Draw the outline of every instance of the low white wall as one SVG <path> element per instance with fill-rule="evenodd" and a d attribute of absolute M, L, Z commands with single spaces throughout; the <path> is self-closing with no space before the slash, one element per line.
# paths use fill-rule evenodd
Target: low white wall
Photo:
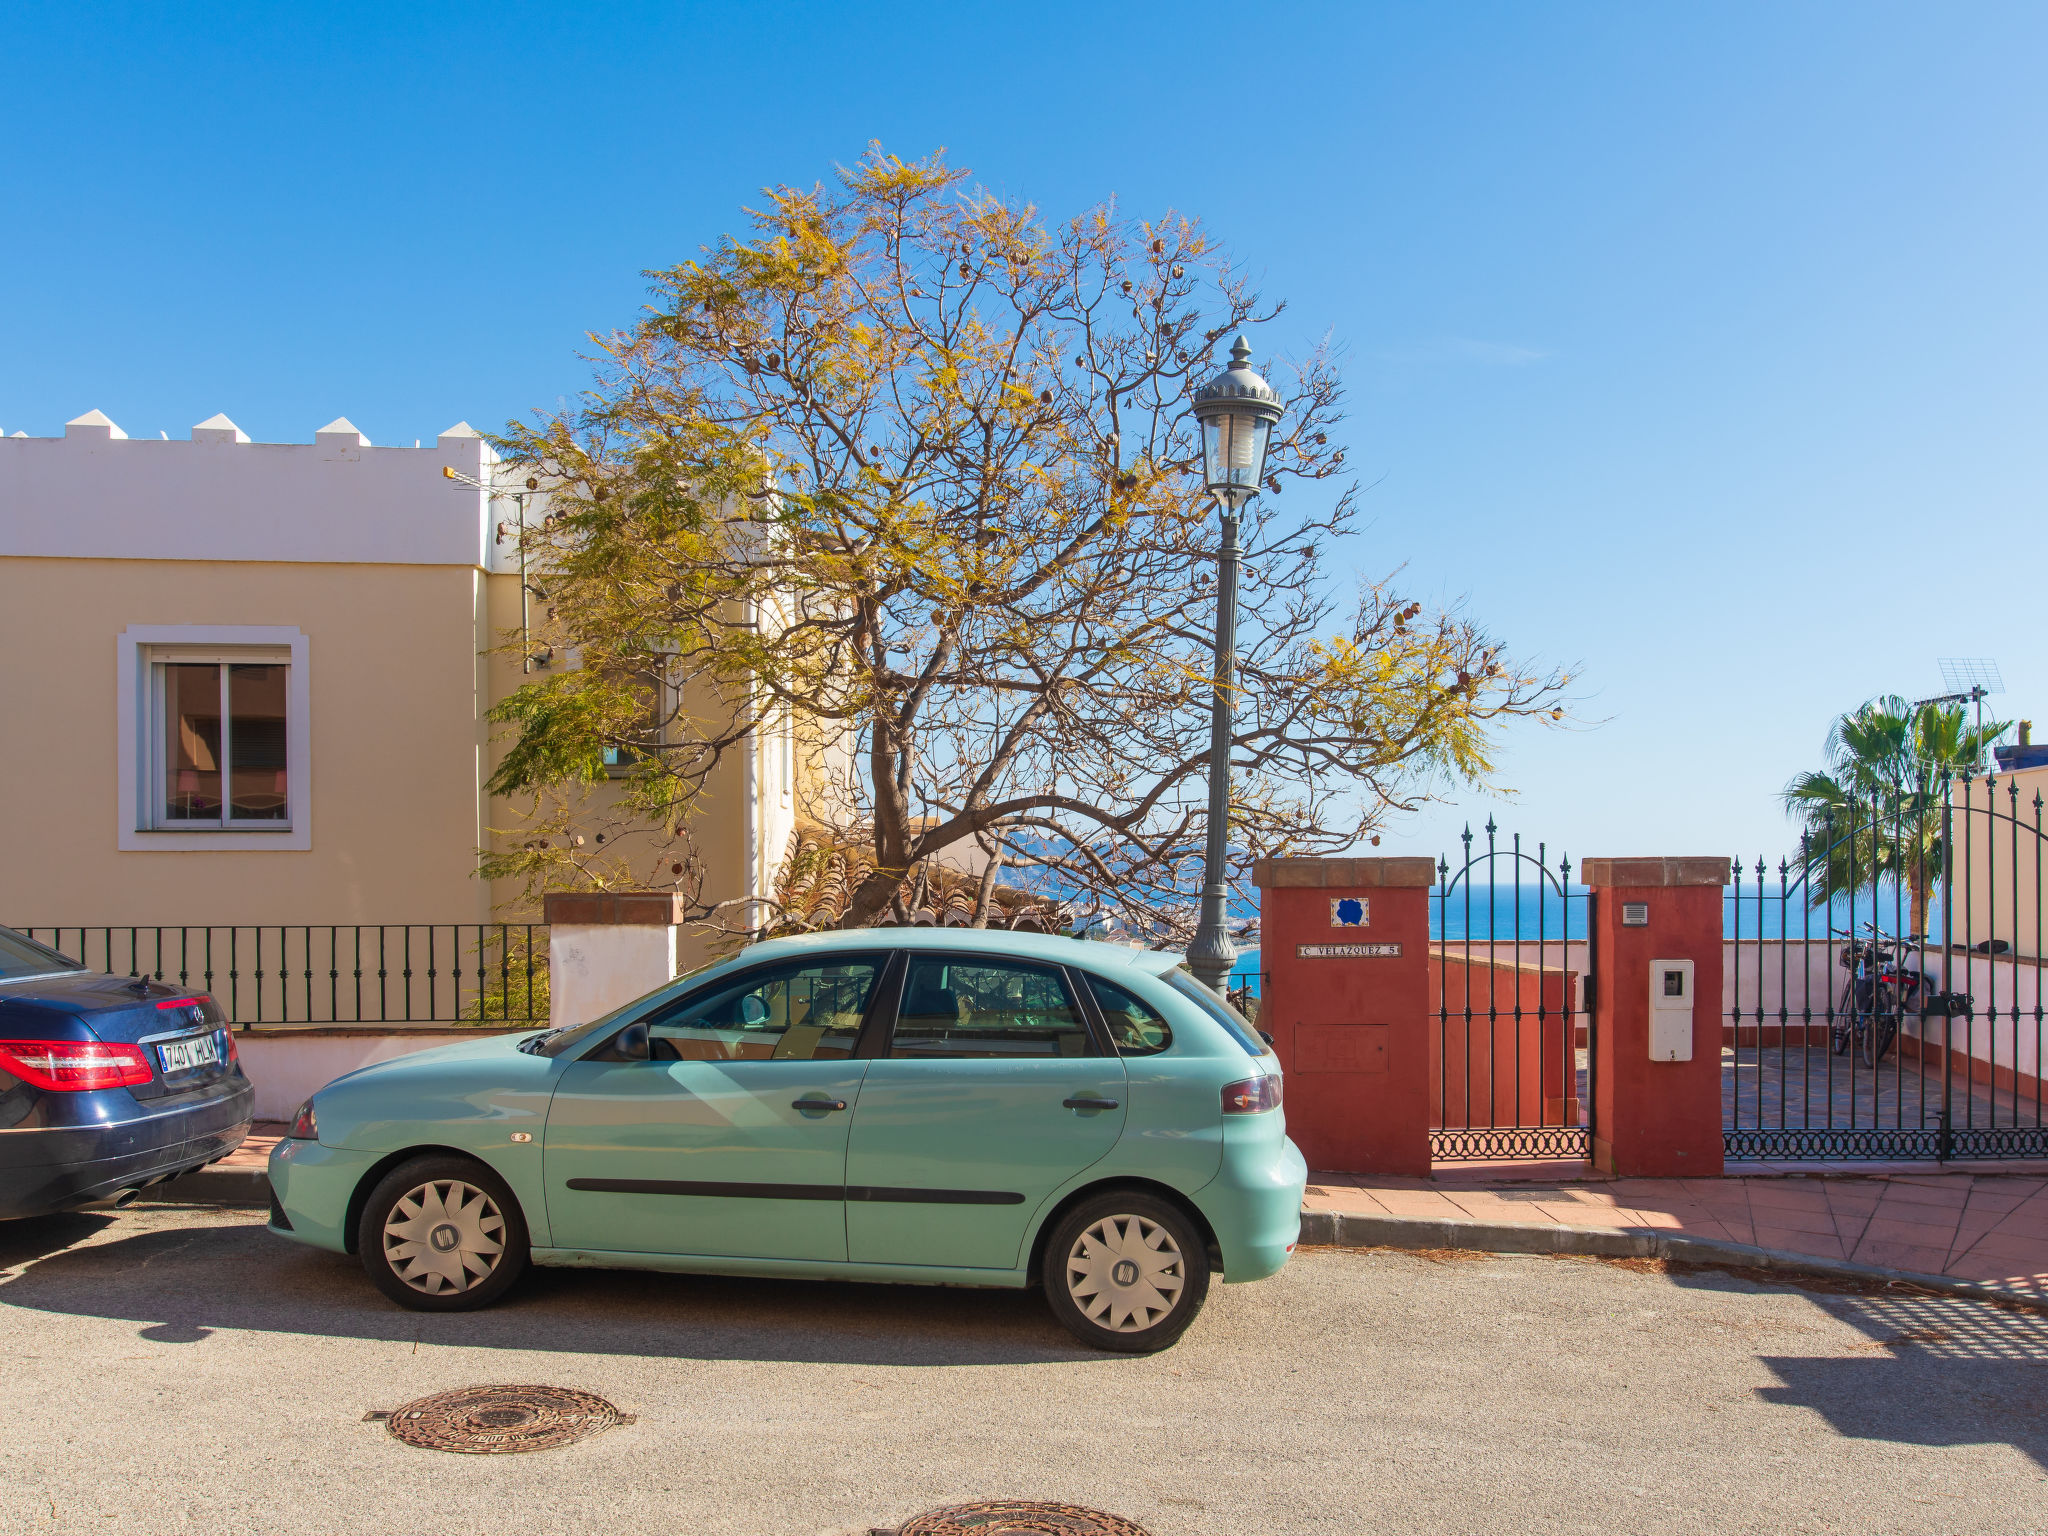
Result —
<path fill-rule="evenodd" d="M 237 1033 L 236 1044 L 241 1063 L 255 1090 L 254 1117 L 259 1120 L 288 1121 L 302 1102 L 330 1081 L 376 1062 L 504 1031 L 471 1029 L 411 1030 L 401 1032 L 307 1030 Z"/>
<path fill-rule="evenodd" d="M 1927 1020 L 1927 1038 L 1939 1044 L 1945 1029 L 1953 1049 L 2031 1077 L 2040 1074 L 2040 1036 L 2048 1035 L 2048 1028 L 2036 1029 L 2035 1012 L 2042 1002 L 2039 970 L 2031 959 L 1936 954 L 1923 954 L 1912 961 L 1931 976 L 1943 990 L 1967 991 L 1975 1002 L 1975 1019 Z M 1724 1007 L 1754 1026 L 1760 1009 L 1765 1028 L 1777 1025 L 1782 1007 L 1796 1024 L 1809 1009 L 1818 1025 L 1832 1000 L 1838 1006 L 1850 974 L 1838 964 L 1841 942 L 1761 941 L 1724 942 Z M 1909 1033 L 1919 1034 L 1920 1020 L 1911 1018 L 1904 1024 Z"/>

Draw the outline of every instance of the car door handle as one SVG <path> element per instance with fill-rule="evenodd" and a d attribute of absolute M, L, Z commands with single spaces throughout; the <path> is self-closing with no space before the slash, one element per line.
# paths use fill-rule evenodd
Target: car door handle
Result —
<path fill-rule="evenodd" d="M 1099 1098 L 1068 1098 L 1063 1101 L 1063 1107 L 1074 1110 L 1109 1110 L 1119 1107 L 1119 1101 Z"/>
<path fill-rule="evenodd" d="M 792 1108 L 801 1111 L 842 1111 L 848 1108 L 846 1100 L 807 1099 L 792 1100 Z"/>

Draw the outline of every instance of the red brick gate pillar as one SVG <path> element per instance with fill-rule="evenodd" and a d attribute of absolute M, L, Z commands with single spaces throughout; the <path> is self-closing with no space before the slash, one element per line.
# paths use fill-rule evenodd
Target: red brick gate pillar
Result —
<path fill-rule="evenodd" d="M 1253 877 L 1261 892 L 1261 1027 L 1271 1033 L 1287 1077 L 1285 1107 L 1288 1129 L 1312 1170 L 1425 1175 L 1429 1172 L 1428 890 L 1436 873 L 1430 858 L 1368 858 L 1282 858 L 1256 861 Z"/>
<path fill-rule="evenodd" d="M 1594 890 L 1594 1165 L 1625 1177 L 1719 1176 L 1723 1171 L 1722 1091 L 1723 953 L 1723 890 L 1730 878 L 1730 861 L 1719 857 L 1583 859 L 1580 878 Z"/>

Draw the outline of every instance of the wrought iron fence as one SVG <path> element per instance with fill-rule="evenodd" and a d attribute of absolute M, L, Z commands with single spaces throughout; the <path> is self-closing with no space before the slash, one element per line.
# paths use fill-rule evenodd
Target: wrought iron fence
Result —
<path fill-rule="evenodd" d="M 1723 1067 L 1724 1146 L 1730 1159 L 1984 1159 L 2048 1156 L 2041 1060 L 2044 1032 L 2042 874 L 2044 801 L 2010 779 L 1966 773 L 1925 790 L 1847 798 L 1804 837 L 1793 858 L 1737 864 L 1732 892 Z"/>
<path fill-rule="evenodd" d="M 548 1020 L 547 925 L 498 923 L 393 925 L 20 926 L 17 930 L 107 974 L 145 977 L 211 993 L 239 1027 L 311 1025 L 518 1025 Z"/>
<path fill-rule="evenodd" d="M 1590 1155 L 1592 1088 L 1592 1018 L 1585 980 L 1592 974 L 1592 893 L 1572 887 L 1570 860 L 1549 861 L 1544 843 L 1531 855 L 1516 834 L 1504 848 L 1489 817 L 1484 851 L 1476 851 L 1469 826 L 1464 833 L 1461 867 L 1440 858 L 1432 911 L 1431 982 L 1433 1012 L 1431 1146 L 1434 1160 L 1583 1159 Z"/>

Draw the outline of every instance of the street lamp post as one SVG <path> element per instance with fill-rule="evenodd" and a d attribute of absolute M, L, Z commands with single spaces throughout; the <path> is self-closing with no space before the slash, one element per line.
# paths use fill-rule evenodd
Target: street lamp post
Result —
<path fill-rule="evenodd" d="M 1213 694 L 1204 880 L 1198 928 L 1187 959 L 1198 980 L 1223 996 L 1237 955 L 1227 927 L 1230 758 L 1232 743 L 1240 508 L 1258 492 L 1271 431 L 1285 411 L 1278 393 L 1249 366 L 1250 348 L 1241 334 L 1234 340 L 1229 367 L 1194 392 L 1192 410 L 1202 429 L 1204 485 L 1222 511 L 1218 562 L 1218 601 L 1213 674 Z"/>

